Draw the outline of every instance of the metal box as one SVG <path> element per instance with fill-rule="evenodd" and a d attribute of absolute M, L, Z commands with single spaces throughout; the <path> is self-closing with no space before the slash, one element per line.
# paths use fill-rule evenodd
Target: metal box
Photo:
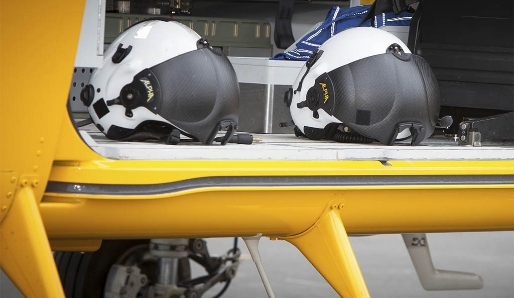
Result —
<path fill-rule="evenodd" d="M 239 81 L 240 91 L 239 130 L 248 132 L 259 133 L 293 133 L 293 127 L 280 127 L 280 123 L 290 121 L 291 119 L 290 113 L 283 100 L 285 92 L 292 86 L 305 62 L 301 61 L 270 60 L 269 58 L 245 57 L 229 57 L 236 72 Z"/>

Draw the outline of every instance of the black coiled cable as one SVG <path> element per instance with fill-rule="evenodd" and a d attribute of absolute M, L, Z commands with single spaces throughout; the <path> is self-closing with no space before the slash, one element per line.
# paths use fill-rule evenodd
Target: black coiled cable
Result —
<path fill-rule="evenodd" d="M 368 138 L 356 133 L 345 133 L 338 130 L 334 134 L 331 139 L 334 141 L 344 143 L 371 143 L 375 140 Z"/>

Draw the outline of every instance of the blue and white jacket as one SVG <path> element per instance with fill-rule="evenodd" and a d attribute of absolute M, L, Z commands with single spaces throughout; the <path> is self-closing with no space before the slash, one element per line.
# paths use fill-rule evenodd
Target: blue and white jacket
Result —
<path fill-rule="evenodd" d="M 335 6 L 330 9 L 323 23 L 322 23 L 313 30 L 297 41 L 295 49 L 278 54 L 269 59 L 278 60 L 308 60 L 312 53 L 327 40 L 336 34 L 346 29 L 353 27 L 357 27 L 370 8 L 368 4 L 345 9 Z M 403 11 L 398 14 L 392 12 L 379 14 L 373 20 L 368 20 L 361 25 L 363 27 L 373 26 L 378 28 L 384 26 L 409 26 L 413 14 L 408 12 Z"/>

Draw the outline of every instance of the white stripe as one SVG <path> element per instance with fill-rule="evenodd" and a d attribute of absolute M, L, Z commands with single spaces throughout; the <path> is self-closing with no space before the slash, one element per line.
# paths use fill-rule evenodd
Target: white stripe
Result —
<path fill-rule="evenodd" d="M 339 10 L 339 6 L 337 6 L 336 11 L 334 14 L 333 18 L 332 19 L 331 30 L 330 36 L 332 37 L 334 34 L 335 28 L 335 24 L 334 20 L 335 20 L 340 9 Z"/>
<path fill-rule="evenodd" d="M 321 29 L 319 30 L 307 38 L 306 41 L 308 41 L 319 35 L 322 31 L 324 29 Z"/>
<path fill-rule="evenodd" d="M 341 8 L 337 7 L 335 12 L 332 18 L 332 22 L 333 21 L 335 20 L 340 9 Z"/>
<path fill-rule="evenodd" d="M 413 18 L 411 17 L 395 17 L 397 18 L 391 18 L 386 20 L 389 21 L 399 21 L 406 20 L 410 20 Z"/>
<path fill-rule="evenodd" d="M 305 51 L 307 50 L 301 51 L 306 53 L 309 55 L 302 55 L 299 50 L 294 50 L 294 51 L 286 53 L 286 54 L 290 54 L 292 56 L 302 57 L 306 57 L 309 58 L 313 52 L 311 51 Z"/>
<path fill-rule="evenodd" d="M 295 59 L 306 59 L 310 58 L 310 56 L 306 56 L 292 55 L 289 53 L 285 53 L 286 56 L 289 56 Z"/>
<path fill-rule="evenodd" d="M 312 43 L 305 41 L 301 41 L 302 44 L 304 44 L 315 47 L 319 47 L 321 45 L 319 44 Z"/>

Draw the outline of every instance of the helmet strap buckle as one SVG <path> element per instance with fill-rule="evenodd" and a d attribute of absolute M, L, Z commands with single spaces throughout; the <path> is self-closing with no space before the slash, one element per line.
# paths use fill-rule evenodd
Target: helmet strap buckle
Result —
<path fill-rule="evenodd" d="M 323 53 L 323 50 L 316 49 L 308 60 L 305 65 L 306 67 L 306 71 L 300 81 L 296 90 L 294 90 L 294 94 L 296 94 L 296 92 L 301 91 L 302 87 L 303 81 L 309 72 L 312 66 L 316 63 Z"/>
<path fill-rule="evenodd" d="M 175 145 L 179 143 L 180 141 L 180 131 L 177 129 L 173 127 L 170 133 L 167 137 L 165 141 L 166 144 L 171 145 Z"/>
<path fill-rule="evenodd" d="M 224 121 L 220 121 L 219 126 L 218 124 L 219 130 L 217 131 L 226 130 L 225 134 L 220 141 L 221 145 L 224 145 L 228 143 L 233 136 L 235 131 L 237 128 L 237 124 L 234 122 L 230 120 L 222 120 Z"/>

